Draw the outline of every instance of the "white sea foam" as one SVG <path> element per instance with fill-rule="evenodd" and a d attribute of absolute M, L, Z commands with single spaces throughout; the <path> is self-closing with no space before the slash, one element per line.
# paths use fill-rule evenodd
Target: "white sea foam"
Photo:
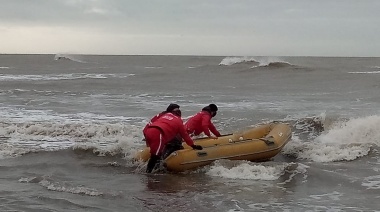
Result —
<path fill-rule="evenodd" d="M 380 116 L 376 115 L 372 116 L 369 116 L 361 118 L 354 118 L 347 121 L 339 122 L 334 125 L 326 134 L 324 134 L 317 138 L 317 141 L 328 144 L 334 143 L 345 144 L 374 144 L 378 146 L 380 145 Z"/>
<path fill-rule="evenodd" d="M 244 56 L 246 57 L 227 57 L 222 60 L 219 64 L 220 65 L 230 66 L 230 65 L 242 63 L 247 62 L 256 62 L 255 58 L 253 57 L 248 57 Z"/>
<path fill-rule="evenodd" d="M 367 189 L 380 189 L 380 175 L 375 175 L 377 176 L 373 176 L 365 177 L 362 183 L 362 187 L 363 186 L 367 187 Z"/>
<path fill-rule="evenodd" d="M 244 161 L 235 161 L 233 162 L 220 160 L 222 161 L 215 161 L 208 171 L 206 173 L 211 176 L 215 176 L 225 178 L 233 179 L 256 180 L 274 180 L 278 179 L 282 175 L 283 175 L 286 168 L 289 164 L 286 163 L 278 164 L 269 163 L 271 164 L 259 163 L 261 164 Z M 233 163 L 232 168 L 231 163 Z"/>
<path fill-rule="evenodd" d="M 347 73 L 354 74 L 380 74 L 380 71 L 368 71 L 364 72 L 349 72 Z"/>
<path fill-rule="evenodd" d="M 0 141 L 2 141 L 0 154 L 0 158 L 19 156 L 26 153 L 36 151 L 53 151 L 70 148 L 80 148 L 85 149 L 92 148 L 100 154 L 123 154 L 127 157 L 132 157 L 137 149 L 143 146 L 141 129 L 145 122 L 138 122 L 134 125 L 127 123 L 129 117 L 110 117 L 103 115 L 99 116 L 95 114 L 85 113 L 76 114 L 58 115 L 47 111 L 13 110 L 8 108 L 0 111 Z"/>
<path fill-rule="evenodd" d="M 13 152 L 20 148 L 21 149 L 25 148 L 29 150 L 52 151 L 71 147 L 82 148 L 95 148 L 111 154 L 116 151 L 120 153 L 121 149 L 139 145 L 142 137 L 141 132 L 141 127 L 127 124 L 125 123 L 99 123 L 95 122 L 91 123 L 68 123 L 54 123 L 50 122 L 36 123 L 30 123 L 12 124 L 6 124 L 2 123 L 0 134 L 3 137 L 8 137 L 7 144 L 12 146 L 5 152 L 12 152 L 6 155 L 14 155 L 18 152 Z"/>
<path fill-rule="evenodd" d="M 160 69 L 164 67 L 159 66 L 148 66 L 143 68 L 148 69 Z"/>
<path fill-rule="evenodd" d="M 288 170 L 285 172 L 289 172 L 290 174 L 287 180 L 284 180 L 284 182 L 278 184 L 285 184 L 290 182 L 298 175 L 302 175 L 305 182 L 308 176 L 307 173 L 307 169 L 310 167 L 301 163 L 290 163 L 289 166 L 297 165 L 296 166 L 296 168 L 289 171 Z"/>
<path fill-rule="evenodd" d="M 318 195 L 310 195 L 311 198 L 319 200 L 326 199 L 334 201 L 336 201 L 340 200 L 340 197 L 344 195 L 336 191 L 335 191 L 331 193 L 322 194 Z"/>
<path fill-rule="evenodd" d="M 49 179 L 46 177 L 24 177 L 19 179 L 20 184 L 21 183 L 37 183 L 43 187 L 44 187 L 49 190 L 54 191 L 71 193 L 92 196 L 99 196 L 103 195 L 103 192 L 101 192 L 95 189 L 82 186 L 74 186 L 67 183 L 63 183 L 53 182 Z"/>
<path fill-rule="evenodd" d="M 11 67 L 4 66 L 0 66 L 0 69 L 9 69 Z"/>
<path fill-rule="evenodd" d="M 60 53 L 62 54 L 57 54 L 54 56 L 54 60 L 68 60 L 77 62 L 82 63 L 88 63 L 83 60 L 81 55 L 74 54 L 70 54 Z"/>
<path fill-rule="evenodd" d="M 67 74 L 53 74 L 31 75 L 22 75 L 4 74 L 0 74 L 0 81 L 49 81 L 66 80 L 87 79 L 97 79 L 118 78 L 126 78 L 132 76 L 134 76 L 134 74 L 105 74 L 107 73 L 100 74 L 78 73 L 71 73 Z"/>
<path fill-rule="evenodd" d="M 253 68 L 260 67 L 264 67 L 268 66 L 272 64 L 287 65 L 293 65 L 281 59 L 276 57 L 259 57 L 261 58 L 257 58 L 256 60 L 259 64 L 255 66 L 251 67 Z"/>
<path fill-rule="evenodd" d="M 0 159 L 11 158 L 11 157 L 15 157 L 28 153 L 32 151 L 31 149 L 21 148 L 15 147 L 10 144 L 4 143 L 6 144 L 0 144 Z"/>
<path fill-rule="evenodd" d="M 277 57 L 249 57 L 243 56 L 245 57 L 226 57 L 218 64 L 221 65 L 229 66 L 242 63 L 245 63 L 252 62 L 256 64 L 250 68 L 263 67 L 265 67 L 271 65 L 292 65 L 292 64 Z"/>
<path fill-rule="evenodd" d="M 340 121 L 331 126 L 331 128 L 311 142 L 301 141 L 297 136 L 293 136 L 292 140 L 285 146 L 283 150 L 285 154 L 293 155 L 300 159 L 305 159 L 319 162 L 346 161 L 354 160 L 360 157 L 367 155 L 371 149 L 371 146 L 380 146 L 380 116 L 374 115 L 376 116 L 371 116 L 359 118 L 354 118 L 347 121 Z"/>
<path fill-rule="evenodd" d="M 268 208 L 271 208 L 273 212 L 274 211 L 293 211 L 287 207 L 290 207 L 284 204 L 285 203 L 277 202 L 277 199 L 272 199 L 271 198 L 270 203 L 253 203 L 248 205 L 249 208 L 253 211 L 268 211 Z M 231 212 L 237 210 L 230 210 Z"/>

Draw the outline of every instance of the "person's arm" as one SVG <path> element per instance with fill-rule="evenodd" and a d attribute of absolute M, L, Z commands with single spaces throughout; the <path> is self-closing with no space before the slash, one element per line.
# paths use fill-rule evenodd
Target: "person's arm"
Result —
<path fill-rule="evenodd" d="M 211 121 L 210 119 L 210 123 L 209 128 L 210 130 L 215 136 L 220 137 L 221 136 L 220 132 L 219 132 Z"/>
<path fill-rule="evenodd" d="M 209 125 L 211 122 L 211 116 L 208 114 L 204 114 L 203 113 L 202 118 L 201 124 L 202 130 L 206 136 L 211 137 L 211 135 L 209 129 Z"/>
<path fill-rule="evenodd" d="M 197 150 L 201 150 L 203 149 L 202 146 L 198 145 L 195 145 L 193 140 L 191 139 L 184 126 L 182 120 L 179 123 L 179 133 L 185 142 L 194 149 Z"/>
<path fill-rule="evenodd" d="M 189 135 L 186 131 L 184 126 L 182 122 L 179 127 L 179 133 L 183 140 L 190 146 L 194 145 L 194 143 L 192 139 L 191 139 Z"/>
<path fill-rule="evenodd" d="M 202 129 L 205 134 L 206 135 L 210 138 L 213 139 L 217 139 L 217 135 L 215 136 L 211 135 L 210 130 L 209 130 L 212 125 L 215 128 L 211 122 L 211 115 L 209 114 L 203 114 L 202 119 Z"/>

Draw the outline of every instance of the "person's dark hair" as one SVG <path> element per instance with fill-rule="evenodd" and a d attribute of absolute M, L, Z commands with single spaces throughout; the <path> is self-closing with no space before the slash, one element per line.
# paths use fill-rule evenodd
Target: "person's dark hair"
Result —
<path fill-rule="evenodd" d="M 218 107 L 214 104 L 210 104 L 209 106 L 211 111 L 215 111 L 214 112 L 218 111 Z"/>
<path fill-rule="evenodd" d="M 181 107 L 177 104 L 172 104 L 174 103 L 171 104 L 167 107 L 166 112 L 173 112 L 174 109 L 178 109 Z"/>
<path fill-rule="evenodd" d="M 180 117 L 181 117 L 181 110 L 178 108 L 176 108 L 172 110 L 171 113 Z"/>
<path fill-rule="evenodd" d="M 209 105 L 203 108 L 202 111 L 207 111 L 213 116 L 211 117 L 215 117 L 217 113 L 218 109 L 218 107 L 214 104 L 209 104 Z"/>

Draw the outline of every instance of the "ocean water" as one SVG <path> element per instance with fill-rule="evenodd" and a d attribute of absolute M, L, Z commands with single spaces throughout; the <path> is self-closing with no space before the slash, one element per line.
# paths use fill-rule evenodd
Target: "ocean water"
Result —
<path fill-rule="evenodd" d="M 282 57 L 227 57 L 185 56 L 117 56 L 61 55 L 0 55 L 0 211 L 379 211 L 380 189 L 380 58 Z M 212 120 L 222 133 L 230 133 L 253 125 L 275 121 L 288 123 L 292 128 L 292 138 L 282 151 L 270 161 L 258 163 L 222 160 L 197 170 L 180 173 L 145 174 L 145 163 L 133 161 L 134 153 L 144 147 L 142 128 L 152 116 L 164 110 L 170 102 L 180 104 L 184 121 L 209 103 L 216 103 L 219 108 L 218 115 Z"/>

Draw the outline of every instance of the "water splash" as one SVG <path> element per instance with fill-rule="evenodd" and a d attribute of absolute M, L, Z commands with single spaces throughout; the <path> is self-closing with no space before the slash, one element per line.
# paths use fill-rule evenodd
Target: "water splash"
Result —
<path fill-rule="evenodd" d="M 304 141 L 297 136 L 293 136 L 292 141 L 285 146 L 283 150 L 285 154 L 293 156 L 297 158 L 319 162 L 348 161 L 353 160 L 368 155 L 372 147 L 376 147 L 380 146 L 380 116 L 374 115 L 375 116 L 370 116 L 358 118 L 354 118 L 347 120 L 338 120 L 327 130 L 313 140 L 309 141 Z"/>

